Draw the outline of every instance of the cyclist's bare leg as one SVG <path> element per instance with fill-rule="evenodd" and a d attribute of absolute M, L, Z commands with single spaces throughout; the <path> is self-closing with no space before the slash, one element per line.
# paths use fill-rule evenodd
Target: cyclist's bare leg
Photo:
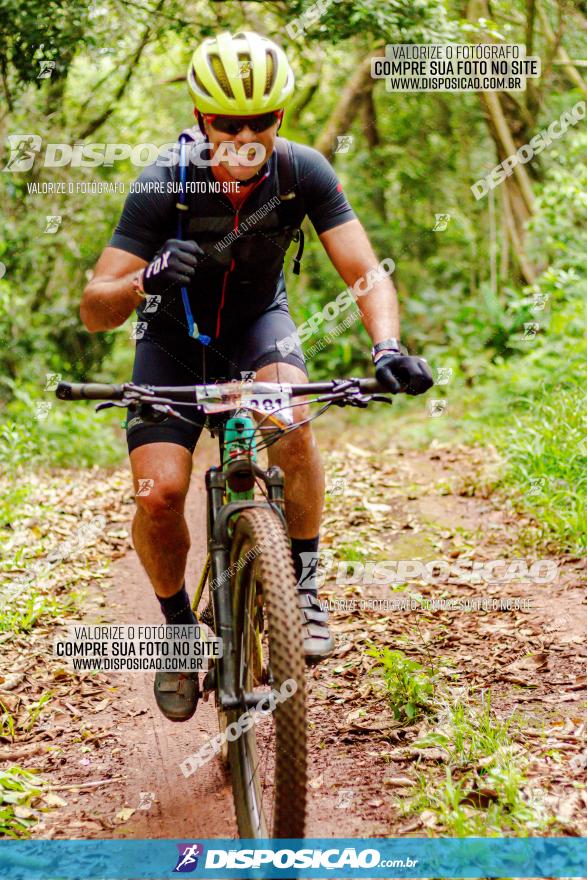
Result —
<path fill-rule="evenodd" d="M 137 507 L 132 529 L 134 546 L 159 598 L 168 604 L 176 602 L 183 607 L 182 616 L 189 608 L 187 595 L 183 589 L 187 555 L 191 543 L 184 515 L 185 500 L 189 486 L 192 466 L 192 454 L 184 447 L 171 443 L 152 443 L 138 447 L 131 452 L 130 457 L 135 489 Z M 154 692 L 158 707 L 169 720 L 179 722 L 188 720 L 196 710 L 200 692 L 197 674 L 159 671 L 155 675 Z M 175 616 L 168 608 L 164 613 L 170 622 Z"/>
<path fill-rule="evenodd" d="M 192 464 L 192 454 L 179 444 L 159 442 L 140 446 L 131 452 L 130 459 L 136 493 L 140 480 L 153 481 L 153 485 L 142 484 L 149 493 L 136 496 L 137 507 L 132 529 L 134 546 L 158 596 L 169 597 L 178 592 L 184 581 L 187 554 L 190 546 L 190 538 L 184 515 L 185 498 L 189 487 Z"/>
<path fill-rule="evenodd" d="M 282 468 L 285 475 L 286 501 L 286 515 L 290 536 L 295 539 L 291 544 L 298 573 L 298 596 L 303 625 L 304 649 L 307 662 L 313 664 L 329 656 L 334 649 L 334 641 L 327 625 L 327 613 L 321 608 L 318 600 L 315 577 L 317 560 L 316 549 L 324 496 L 324 473 L 320 455 L 309 424 L 298 428 L 282 438 L 268 449 L 269 462 Z M 276 363 L 259 369 L 256 374 L 257 381 L 279 381 L 302 385 L 308 381 L 304 372 L 290 364 Z M 294 406 L 293 411 L 296 422 L 300 422 L 308 417 L 310 407 L 305 406 Z M 304 552 L 309 552 L 311 563 L 304 561 Z"/>
<path fill-rule="evenodd" d="M 320 455 L 313 434 L 311 426 L 308 424 L 283 437 L 268 449 L 269 462 L 282 468 L 285 474 L 286 498 L 286 516 L 291 538 L 311 538 L 318 535 L 324 498 L 324 471 Z M 302 384 L 308 381 L 306 374 L 295 366 L 285 363 L 272 363 L 256 371 L 256 381 L 276 382 L 280 381 L 292 384 Z M 294 418 L 298 423 L 310 415 L 310 408 L 306 405 L 293 407 Z"/>

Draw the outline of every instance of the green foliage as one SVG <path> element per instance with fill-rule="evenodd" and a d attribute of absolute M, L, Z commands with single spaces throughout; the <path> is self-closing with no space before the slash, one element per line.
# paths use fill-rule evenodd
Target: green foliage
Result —
<path fill-rule="evenodd" d="M 74 463 L 80 467 L 88 467 L 95 464 L 103 466 L 112 465 L 120 460 L 123 449 L 120 430 L 117 436 L 113 427 L 106 422 L 107 416 L 94 414 L 94 405 L 82 403 L 75 407 L 55 400 L 50 393 L 41 398 L 32 386 L 14 387 L 15 398 L 5 409 L 4 418 L 0 425 L 0 466 L 10 472 L 22 465 L 41 465 L 68 466 Z M 50 409 L 41 419 L 36 415 L 36 406 L 49 403 Z"/>
<path fill-rule="evenodd" d="M 332 0 L 322 16 L 302 19 L 306 24 L 303 38 L 312 41 L 329 41 L 338 42 L 358 35 L 369 39 L 369 45 L 375 39 L 380 41 L 426 43 L 450 41 L 457 34 L 457 24 L 448 20 L 445 4 L 438 0 L 398 0 L 392 3 L 387 0 Z M 314 0 L 294 0 L 288 4 L 288 16 L 291 20 L 301 16 L 315 4 Z"/>
<path fill-rule="evenodd" d="M 66 249 L 61 255 L 49 249 L 47 239 L 53 239 L 52 234 L 42 238 L 47 214 L 59 214 L 63 209 L 59 206 L 47 207 L 40 196 L 29 200 L 27 214 L 21 215 L 17 200 L 8 199 L 4 222 L 0 224 L 0 258 L 6 266 L 6 274 L 0 281 L 0 366 L 3 375 L 38 383 L 40 388 L 44 386 L 46 373 L 61 372 L 76 381 L 92 375 L 112 346 L 115 334 L 89 335 L 79 320 L 79 303 L 85 280 L 83 272 L 91 266 L 87 257 L 80 262 L 80 253 L 76 247 Z M 52 248 L 62 249 L 63 243 L 58 232 Z M 90 214 L 88 222 L 94 225 Z"/>
<path fill-rule="evenodd" d="M 38 79 L 40 61 L 51 61 L 54 65 L 54 76 L 64 76 L 69 62 L 77 46 L 92 36 L 89 13 L 92 5 L 90 0 L 75 0 L 30 0 L 25 4 L 12 0 L 2 0 L 0 7 L 0 39 L 6 60 L 12 69 L 16 83 L 20 85 L 31 83 L 38 87 L 44 82 Z"/>
<path fill-rule="evenodd" d="M 538 538 L 542 541 L 555 538 L 558 545 L 569 551 L 584 552 L 587 546 L 587 436 L 585 416 L 585 392 L 578 387 L 555 389 L 541 396 L 536 395 L 525 412 L 514 418 L 513 424 L 506 427 L 499 434 L 498 445 L 509 453 L 502 486 L 515 491 L 517 503 L 534 514 L 538 527 Z"/>
<path fill-rule="evenodd" d="M 17 583 L 14 589 L 9 588 L 0 590 L 0 633 L 6 632 L 13 633 L 29 633 L 39 619 L 62 618 L 69 614 L 77 613 L 79 609 L 79 593 L 74 591 L 73 586 L 67 593 L 56 595 L 50 590 L 50 571 L 35 576 L 32 582 L 25 581 L 22 585 Z M 10 512 L 14 519 L 14 509 Z"/>
<path fill-rule="evenodd" d="M 57 615 L 63 611 L 63 607 L 54 600 L 40 594 L 33 589 L 21 595 L 15 603 L 10 595 L 6 596 L 7 601 L 0 610 L 0 633 L 28 633 L 41 617 L 53 614 Z M 3 595 L 3 604 L 5 598 Z"/>
<path fill-rule="evenodd" d="M 124 450 L 123 437 L 119 421 L 112 423 L 112 418 L 95 414 L 93 405 L 84 403 L 73 406 L 57 401 L 50 392 L 42 397 L 34 386 L 10 383 L 15 397 L 5 406 L 0 419 L 0 474 L 9 478 L 0 482 L 0 532 L 16 520 L 36 481 L 35 470 L 38 466 L 84 467 L 113 465 L 121 460 Z M 25 609 L 19 608 L 13 617 L 4 619 L 14 625 L 21 620 L 29 623 L 38 617 L 48 601 L 29 594 Z M 50 406 L 46 413 L 36 408 Z M 120 411 L 122 418 L 125 411 Z"/>
<path fill-rule="evenodd" d="M 434 684 L 428 672 L 417 662 L 409 658 L 400 651 L 393 651 L 387 648 L 373 648 L 367 650 L 367 654 L 377 661 L 372 671 L 383 676 L 387 692 L 387 696 L 395 718 L 400 721 L 413 723 L 425 714 L 431 710 L 434 693 Z"/>
<path fill-rule="evenodd" d="M 26 716 L 18 721 L 11 713 L 7 706 L 0 700 L 0 735 L 2 738 L 9 739 L 14 742 L 18 733 L 28 733 L 32 728 L 42 713 L 44 706 L 52 700 L 53 692 L 44 692 L 38 701 L 28 706 Z"/>
<path fill-rule="evenodd" d="M 584 276 L 585 248 L 587 244 L 587 168 L 585 162 L 585 155 L 587 151 L 587 135 L 579 129 L 568 131 L 564 139 L 549 151 L 544 187 L 539 197 L 536 212 L 530 224 L 531 240 L 530 253 L 536 257 L 541 257 L 560 270 L 583 272 L 582 285 L 586 284 Z M 574 283 L 580 283 L 579 275 L 574 275 Z"/>
<path fill-rule="evenodd" d="M 424 352 L 433 366 L 450 366 L 455 374 L 449 386 L 435 388 L 434 397 L 448 397 L 450 420 L 430 420 L 417 427 L 423 439 L 454 440 L 456 428 L 462 437 L 482 444 L 493 443 L 505 461 L 500 487 L 516 505 L 534 514 L 537 522 L 528 537 L 535 541 L 553 540 L 559 547 L 578 553 L 586 548 L 585 388 L 587 384 L 587 281 L 582 263 L 587 249 L 587 168 L 582 160 L 587 142 L 585 135 L 575 130 L 566 133 L 564 143 L 544 157 L 543 178 L 529 232 L 529 253 L 535 258 L 549 261 L 533 285 L 505 284 L 494 294 L 485 280 L 475 294 L 458 285 L 441 295 L 432 285 L 419 288 L 404 304 L 404 326 L 408 327 L 416 349 Z M 524 324 L 539 324 L 537 335 L 526 335 Z M 405 438 L 413 427 L 414 419 L 400 432 Z M 409 413 L 408 406 L 400 404 L 399 411 Z"/>
<path fill-rule="evenodd" d="M 25 813 L 40 796 L 44 783 L 35 773 L 16 767 L 0 770 L 0 837 L 11 838 L 25 838 L 30 836 L 30 829 L 37 821 L 33 818 L 26 818 L 15 815 L 15 808 L 21 807 Z"/>
<path fill-rule="evenodd" d="M 473 436 L 486 438 L 487 422 L 495 426 L 491 438 L 507 461 L 502 487 L 514 493 L 515 501 L 536 515 L 540 539 L 553 538 L 565 549 L 580 553 L 586 546 L 587 449 L 586 445 L 585 388 L 587 384 L 587 341 L 585 335 L 587 316 L 587 279 L 580 263 L 587 248 L 587 167 L 580 160 L 587 144 L 586 135 L 568 133 L 564 152 L 555 153 L 556 164 L 548 168 L 531 227 L 531 248 L 536 255 L 541 252 L 549 258 L 549 266 L 534 283 L 521 291 L 517 307 L 529 320 L 541 324 L 536 338 L 525 340 L 518 333 L 508 342 L 517 357 L 496 357 L 469 396 L 468 415 Z M 543 309 L 528 312 L 537 294 L 545 298 Z"/>
<path fill-rule="evenodd" d="M 370 554 L 360 542 L 354 542 L 350 543 L 337 543 L 336 550 L 336 555 L 338 559 L 348 561 L 355 561 L 363 564 L 369 561 L 370 557 Z"/>
<path fill-rule="evenodd" d="M 524 790 L 526 765 L 511 735 L 512 719 L 504 721 L 495 715 L 491 708 L 490 692 L 485 692 L 480 705 L 472 701 L 466 693 L 446 693 L 435 707 L 437 715 L 435 726 L 413 745 L 421 750 L 440 749 L 444 756 L 445 775 L 439 778 L 420 772 L 416 794 L 401 804 L 403 812 L 421 815 L 424 810 L 433 817 L 435 829 L 453 837 L 502 836 L 509 834 L 521 836 L 545 831 L 549 824 L 545 812 L 536 801 L 532 801 Z"/>

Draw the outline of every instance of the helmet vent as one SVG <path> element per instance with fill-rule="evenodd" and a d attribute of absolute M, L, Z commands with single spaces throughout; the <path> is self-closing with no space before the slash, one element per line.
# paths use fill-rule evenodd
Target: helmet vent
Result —
<path fill-rule="evenodd" d="M 242 82 L 246 97 L 248 98 L 252 98 L 253 92 L 253 73 L 250 56 L 246 54 L 238 54 L 239 68 L 240 77 Z"/>
<path fill-rule="evenodd" d="M 210 54 L 209 58 L 213 72 L 225 95 L 230 98 L 235 98 L 234 94 L 229 82 L 228 78 L 220 57 L 216 54 Z"/>
<path fill-rule="evenodd" d="M 209 91 L 199 77 L 197 72 L 192 65 L 192 75 L 196 85 L 199 90 L 207 97 L 211 97 Z"/>
<path fill-rule="evenodd" d="M 276 54 L 272 49 L 268 49 L 266 54 L 267 68 L 265 87 L 265 94 L 268 95 L 273 87 L 275 80 L 278 67 Z"/>

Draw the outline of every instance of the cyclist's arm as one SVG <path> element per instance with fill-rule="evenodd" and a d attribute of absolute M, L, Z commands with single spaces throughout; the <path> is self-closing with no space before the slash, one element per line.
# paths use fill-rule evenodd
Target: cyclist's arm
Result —
<path fill-rule="evenodd" d="M 366 233 L 358 219 L 354 219 L 323 232 L 319 237 L 331 261 L 346 284 L 351 287 L 361 279 L 365 279 L 368 272 L 376 267 L 379 262 L 372 248 Z M 391 337 L 400 338 L 398 301 L 394 285 L 389 277 L 385 276 L 374 283 L 370 291 L 358 297 L 357 303 L 364 325 L 374 344 Z"/>
<path fill-rule="evenodd" d="M 83 323 L 90 332 L 109 330 L 122 325 L 143 299 L 132 291 L 132 281 L 140 269 L 146 266 L 163 243 L 174 234 L 176 223 L 175 196 L 167 190 L 167 184 L 172 178 L 172 168 L 155 163 L 142 171 L 135 185 L 126 197 L 123 210 L 109 244 L 103 251 L 95 267 L 93 276 L 84 291 L 80 312 Z"/>
<path fill-rule="evenodd" d="M 148 264 L 146 260 L 124 250 L 108 246 L 104 250 L 95 267 L 93 277 L 85 288 L 80 308 L 80 316 L 86 328 L 91 332 L 110 330 L 122 325 L 142 301 L 142 297 L 132 291 L 132 281 L 140 269 Z"/>
<path fill-rule="evenodd" d="M 374 253 L 364 229 L 350 206 L 334 170 L 324 157 L 313 148 L 295 144 L 302 192 L 308 215 L 333 264 L 347 285 L 352 286 L 366 278 L 368 272 L 376 267 L 379 261 Z M 375 344 L 391 337 L 399 338 L 399 319 L 397 298 L 394 286 L 387 276 L 374 282 L 369 293 L 359 296 L 357 302 L 365 328 Z"/>

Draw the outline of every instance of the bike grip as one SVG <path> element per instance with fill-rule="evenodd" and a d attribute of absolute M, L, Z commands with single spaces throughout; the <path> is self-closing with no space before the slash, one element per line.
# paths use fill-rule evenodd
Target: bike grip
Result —
<path fill-rule="evenodd" d="M 121 385 L 92 383 L 77 383 L 59 382 L 56 391 L 56 397 L 62 400 L 120 400 L 123 396 L 123 388 Z"/>
<path fill-rule="evenodd" d="M 378 392 L 389 393 L 388 389 L 381 385 L 377 379 L 373 377 L 369 377 L 371 378 L 360 379 L 360 388 L 362 392 L 367 393 L 374 393 Z"/>

